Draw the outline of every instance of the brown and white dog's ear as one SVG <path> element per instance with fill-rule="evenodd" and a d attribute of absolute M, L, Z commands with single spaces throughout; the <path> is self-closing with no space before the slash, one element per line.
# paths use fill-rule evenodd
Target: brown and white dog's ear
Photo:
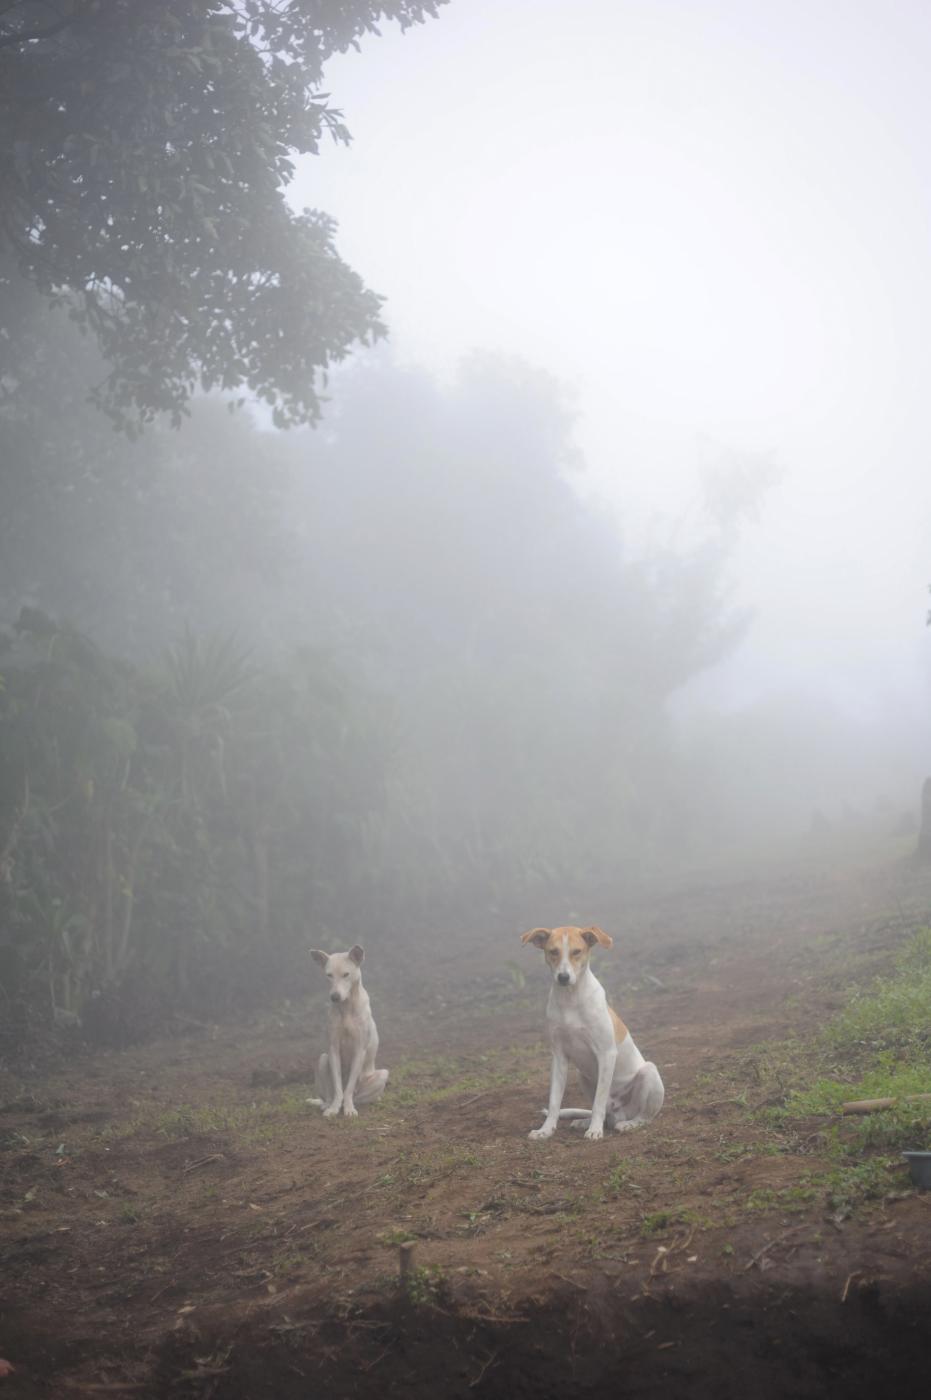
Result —
<path fill-rule="evenodd" d="M 524 944 L 532 943 L 534 946 L 543 947 L 550 935 L 550 930 L 540 927 L 529 930 L 521 936 L 521 942 Z"/>
<path fill-rule="evenodd" d="M 583 939 L 590 948 L 597 944 L 605 948 L 611 948 L 613 941 L 612 937 L 604 932 L 600 927 L 594 925 L 581 930 Z"/>
<path fill-rule="evenodd" d="M 362 947 L 358 945 L 354 945 L 349 951 L 348 957 L 360 967 L 364 958 L 364 951 Z"/>
<path fill-rule="evenodd" d="M 321 966 L 325 967 L 328 960 L 329 954 L 318 949 L 312 949 L 310 952 L 311 957 Z"/>

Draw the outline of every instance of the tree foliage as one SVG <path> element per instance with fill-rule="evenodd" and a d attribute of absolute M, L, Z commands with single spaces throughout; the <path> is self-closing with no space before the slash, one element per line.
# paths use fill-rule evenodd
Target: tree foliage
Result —
<path fill-rule="evenodd" d="M 140 995 L 156 1014 L 171 1003 L 213 1012 L 279 992 L 300 968 L 309 931 L 334 927 L 348 902 L 353 918 L 371 917 L 378 893 L 366 878 L 367 831 L 383 799 L 393 748 L 391 706 L 348 680 L 324 655 L 304 649 L 278 668 L 260 671 L 232 639 L 183 634 L 158 666 L 145 672 L 106 655 L 80 632 L 25 609 L 3 653 L 0 695 L 0 1006 L 17 998 L 67 1022 L 106 1015 L 121 1037 L 129 1035 Z"/>
<path fill-rule="evenodd" d="M 14 249 L 20 271 L 47 296 L 65 300 L 72 318 L 96 339 L 108 369 L 94 389 L 96 401 L 125 427 L 167 411 L 177 422 L 196 387 L 247 390 L 270 404 L 278 426 L 316 421 L 326 366 L 343 358 L 353 344 L 381 335 L 380 300 L 338 256 L 333 219 L 316 209 L 294 214 L 284 198 L 297 154 L 316 153 L 324 136 L 348 141 L 347 129 L 321 89 L 324 63 L 390 19 L 408 27 L 435 14 L 442 0 L 79 0 L 0 0 L 0 246 Z M 8 353 L 17 315 L 5 285 L 0 323 Z M 15 393 L 17 376 L 0 346 L 0 385 Z"/>
<path fill-rule="evenodd" d="M 129 1006 L 138 981 L 165 1001 L 199 1009 L 286 991 L 308 938 L 390 942 L 396 931 L 463 930 L 479 919 L 510 927 L 604 906 L 669 850 L 670 839 L 706 823 L 670 729 L 667 703 L 676 690 L 725 651 L 739 632 L 721 585 L 732 533 L 716 522 L 701 547 L 628 552 L 612 522 L 572 487 L 571 422 L 550 379 L 501 360 L 475 360 L 447 385 L 375 357 L 344 373 L 323 433 L 270 434 L 215 403 L 198 403 L 179 434 L 159 425 L 130 444 L 84 401 L 91 364 L 74 352 L 78 334 L 60 311 L 35 310 L 24 306 L 20 396 L 0 409 L 0 615 L 23 623 L 0 663 L 0 851 L 7 849 L 9 918 L 0 917 L 0 941 L 13 936 L 33 996 L 86 1019 L 104 1005 Z M 46 412 L 46 375 L 58 385 L 67 413 Z"/>
<path fill-rule="evenodd" d="M 283 636 L 276 619 L 291 596 L 282 584 L 293 562 L 283 494 L 288 476 L 283 463 L 288 435 L 256 434 L 243 415 L 231 415 L 219 401 L 198 401 L 179 433 L 160 422 L 130 444 L 88 401 L 88 388 L 106 372 L 101 358 L 60 310 L 49 309 L 30 285 L 17 282 L 20 307 L 16 345 L 17 392 L 0 403 L 0 618 L 13 619 L 24 601 L 76 622 L 105 649 L 146 661 L 177 636 L 189 620 L 201 631 L 245 631 L 256 646 Z"/>

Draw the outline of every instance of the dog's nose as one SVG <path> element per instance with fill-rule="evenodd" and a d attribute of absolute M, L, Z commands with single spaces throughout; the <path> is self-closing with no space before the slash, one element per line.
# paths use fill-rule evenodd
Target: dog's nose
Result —
<path fill-rule="evenodd" d="M 330 1000 L 334 1003 L 338 1003 L 340 999 L 338 992 L 333 991 L 330 995 Z"/>
<path fill-rule="evenodd" d="M 562 985 L 568 985 L 570 981 L 570 974 L 567 972 L 559 972 L 557 975 L 558 982 Z"/>

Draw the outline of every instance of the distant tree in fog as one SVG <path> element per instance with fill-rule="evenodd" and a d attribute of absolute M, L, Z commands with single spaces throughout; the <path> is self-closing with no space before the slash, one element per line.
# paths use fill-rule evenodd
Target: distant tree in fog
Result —
<path fill-rule="evenodd" d="M 394 928 L 465 928 L 472 919 L 523 920 L 614 899 L 640 866 L 665 857 L 687 823 L 680 757 L 666 716 L 669 696 L 732 645 L 741 625 L 725 604 L 726 531 L 690 551 L 668 547 L 633 556 L 610 520 L 575 491 L 572 422 L 551 379 L 508 361 L 474 359 L 449 386 L 381 361 L 356 367 L 340 381 L 324 432 L 265 433 L 207 400 L 178 434 L 159 427 L 130 443 L 87 405 L 83 388 L 97 367 L 75 354 L 76 332 L 63 315 L 24 307 L 20 396 L 0 409 L 0 598 L 6 619 L 20 624 L 0 640 L 0 841 L 10 878 L 0 882 L 0 949 L 12 937 L 15 964 L 34 992 L 44 976 L 55 1008 L 76 1014 L 113 997 L 122 1016 L 131 981 L 173 1001 L 258 997 L 288 983 L 308 924 L 389 939 Z M 92 631 L 93 640 L 42 615 L 36 605 Z M 46 412 L 47 379 L 59 388 L 59 412 Z M 202 635 L 236 632 L 236 644 L 200 641 Z"/>
<path fill-rule="evenodd" d="M 231 639 L 183 634 L 156 665 L 142 671 L 101 651 L 88 637 L 34 609 L 23 609 L 14 629 L 0 639 L 0 1006 L 40 1009 L 68 1023 L 88 1017 L 107 1038 L 132 1039 L 140 1034 L 139 1013 L 159 1015 L 168 1003 L 213 1008 L 282 993 L 305 966 L 309 925 L 321 934 L 337 924 L 369 925 L 385 896 L 372 850 L 394 744 L 390 705 L 348 681 L 327 658 L 304 647 L 276 668 L 260 667 Z"/>
<path fill-rule="evenodd" d="M 781 480 L 783 473 L 778 464 L 768 455 L 724 448 L 705 442 L 706 458 L 700 472 L 704 509 L 724 530 L 734 531 L 747 521 L 757 521 L 768 491 Z"/>
<path fill-rule="evenodd" d="M 408 816 L 394 836 L 420 849 L 422 861 L 455 871 L 462 888 L 499 890 L 502 901 L 522 890 L 558 887 L 566 897 L 645 854 L 667 835 L 676 777 L 664 710 L 669 695 L 733 644 L 742 622 L 728 613 L 723 587 L 726 546 L 716 534 L 692 551 L 661 549 L 642 559 L 625 550 L 612 521 L 576 493 L 570 419 L 554 381 L 519 364 L 477 357 L 446 390 L 424 375 L 385 367 L 358 367 L 343 384 L 325 434 L 289 450 L 308 450 L 312 467 L 296 476 L 321 618 L 352 620 L 353 635 L 368 639 L 363 658 L 367 673 L 396 696 L 405 739 Z"/>
<path fill-rule="evenodd" d="M 107 373 L 102 359 L 61 311 L 50 310 L 27 283 L 18 283 L 17 392 L 0 403 L 0 615 L 13 620 L 24 601 L 77 623 L 105 647 L 144 660 L 174 639 L 188 622 L 203 630 L 248 631 L 251 644 L 281 639 L 280 612 L 287 609 L 289 593 L 283 585 L 292 551 L 283 492 L 286 476 L 280 450 L 283 435 L 256 435 L 247 419 L 230 415 L 219 401 L 201 400 L 179 434 L 158 423 L 136 442 L 127 442 L 87 400 L 89 387 Z"/>
<path fill-rule="evenodd" d="M 72 317 L 94 337 L 108 366 L 94 397 L 119 423 L 129 428 L 164 411 L 178 419 L 196 387 L 249 391 L 269 403 L 279 426 L 316 420 L 321 374 L 356 342 L 381 335 L 380 300 L 338 256 L 333 220 L 316 209 L 294 214 L 284 200 L 296 153 L 316 153 L 324 136 L 347 142 L 349 132 L 321 89 L 323 65 L 330 56 L 354 45 L 384 17 L 408 26 L 436 13 L 443 0 L 148 0 L 22 0 L 0 6 L 0 254 L 15 252 L 18 270 L 50 298 L 65 298 Z M 3 278 L 0 294 L 0 389 L 17 392 L 14 288 Z"/>

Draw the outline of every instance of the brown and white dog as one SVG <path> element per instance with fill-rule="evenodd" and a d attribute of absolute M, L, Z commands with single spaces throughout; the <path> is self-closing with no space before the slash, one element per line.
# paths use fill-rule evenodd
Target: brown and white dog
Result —
<path fill-rule="evenodd" d="M 627 1028 L 607 1002 L 605 990 L 588 965 L 593 946 L 611 947 L 613 939 L 596 926 L 585 927 L 563 926 L 551 929 L 535 928 L 522 935 L 522 941 L 543 949 L 553 978 L 547 1009 L 547 1023 L 552 1052 L 550 1098 L 543 1125 L 528 1135 L 535 1140 L 552 1136 L 560 1118 L 589 1120 L 585 1138 L 602 1139 L 605 1127 L 622 1133 L 651 1121 L 660 1111 L 664 1098 L 664 1087 L 656 1065 L 643 1059 Z M 561 1109 L 570 1062 L 578 1068 L 584 1089 L 592 1100 L 592 1109 Z"/>
<path fill-rule="evenodd" d="M 374 1102 L 383 1094 L 388 1078 L 388 1069 L 374 1069 L 379 1040 L 368 994 L 362 985 L 361 966 L 364 956 L 364 950 L 356 944 L 348 952 L 328 954 L 316 949 L 311 951 L 312 958 L 324 968 L 330 985 L 329 1048 L 319 1059 L 316 1074 L 316 1086 L 320 1097 L 307 1101 L 323 1108 L 323 1116 L 330 1118 L 342 1111 L 345 1117 L 357 1117 L 356 1105 Z"/>

